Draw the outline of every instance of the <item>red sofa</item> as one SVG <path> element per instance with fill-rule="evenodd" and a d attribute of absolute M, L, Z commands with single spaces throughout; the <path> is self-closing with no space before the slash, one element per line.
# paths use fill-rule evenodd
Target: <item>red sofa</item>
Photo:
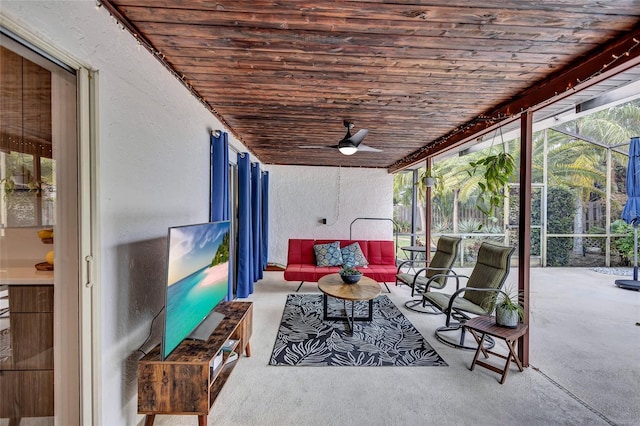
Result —
<path fill-rule="evenodd" d="M 313 245 L 339 241 L 341 248 L 351 244 L 357 241 L 369 265 L 356 268 L 362 271 L 364 275 L 384 284 L 389 289 L 386 282 L 395 282 L 397 271 L 395 256 L 395 245 L 393 241 L 381 240 L 337 240 L 289 239 L 288 246 L 288 256 L 286 268 L 284 272 L 284 279 L 288 281 L 300 281 L 297 292 L 305 281 L 317 282 L 319 278 L 327 274 L 336 273 L 340 270 L 340 266 L 320 267 L 316 266 L 316 259 Z"/>

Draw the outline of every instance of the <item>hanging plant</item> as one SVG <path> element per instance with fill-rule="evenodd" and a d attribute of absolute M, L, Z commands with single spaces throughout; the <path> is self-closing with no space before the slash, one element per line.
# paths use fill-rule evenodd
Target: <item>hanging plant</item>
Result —
<path fill-rule="evenodd" d="M 426 190 L 426 188 L 432 188 L 436 192 L 441 192 L 443 188 L 443 181 L 442 176 L 437 174 L 430 168 L 426 168 L 420 175 L 418 184 L 420 185 L 422 190 Z"/>
<path fill-rule="evenodd" d="M 486 215 L 492 217 L 495 208 L 501 206 L 505 197 L 505 186 L 509 181 L 515 169 L 515 162 L 513 157 L 507 152 L 501 152 L 496 154 L 492 154 L 478 160 L 469 163 L 472 169 L 468 171 L 470 176 L 474 176 L 479 169 L 484 169 L 482 179 L 478 184 L 480 191 L 476 204 L 477 208 Z"/>
<path fill-rule="evenodd" d="M 427 168 L 422 178 L 424 186 L 427 187 L 434 187 L 436 183 L 436 177 L 432 175 L 432 171 L 431 168 Z"/>
<path fill-rule="evenodd" d="M 6 178 L 0 179 L 0 185 L 4 185 L 4 190 L 6 195 L 13 193 L 13 192 L 15 188 L 15 182 L 12 177 L 8 177 Z"/>
<path fill-rule="evenodd" d="M 29 180 L 25 183 L 25 174 L 12 174 L 0 180 L 0 187 L 4 187 L 4 193 L 5 199 L 19 190 L 21 191 L 36 192 L 41 189 L 41 183 L 28 175 L 26 175 Z"/>

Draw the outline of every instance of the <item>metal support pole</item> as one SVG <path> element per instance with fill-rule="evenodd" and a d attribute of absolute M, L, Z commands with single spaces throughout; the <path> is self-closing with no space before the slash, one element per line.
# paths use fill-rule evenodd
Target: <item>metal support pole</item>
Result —
<path fill-rule="evenodd" d="M 633 280 L 636 281 L 638 280 L 638 222 L 634 220 L 634 263 L 633 276 Z"/>
<path fill-rule="evenodd" d="M 611 264 L 611 224 L 611 203 L 612 167 L 612 151 L 609 147 L 607 150 L 606 167 L 606 185 L 605 208 L 605 228 L 606 232 L 605 247 L 605 265 L 610 268 Z"/>
<path fill-rule="evenodd" d="M 425 258 L 426 262 L 430 262 L 431 250 L 431 223 L 432 219 L 431 210 L 431 203 L 432 187 L 426 187 L 425 202 L 425 223 L 423 224 L 424 228 L 425 236 L 425 245 L 426 249 Z M 428 170 L 432 168 L 433 164 L 432 157 L 427 157 L 425 166 Z"/>
<path fill-rule="evenodd" d="M 412 194 L 411 225 L 411 234 L 410 245 L 415 246 L 416 244 L 416 212 L 418 208 L 417 204 L 418 202 L 418 198 L 417 194 L 418 188 L 418 169 L 414 169 L 412 172 Z M 411 259 L 412 261 L 415 254 L 411 253 Z"/>
<path fill-rule="evenodd" d="M 531 254 L 530 245 L 531 233 L 530 229 L 531 221 L 532 162 L 533 128 L 533 112 L 525 111 L 521 116 L 521 146 L 520 169 L 520 203 L 518 235 L 518 289 L 523 298 L 525 316 L 524 320 L 527 325 L 530 321 L 530 258 Z M 529 365 L 529 329 L 518 341 L 518 355 L 524 367 Z"/>
<path fill-rule="evenodd" d="M 548 129 L 544 129 L 543 150 L 543 185 L 541 197 L 541 220 L 540 241 L 541 267 L 547 267 L 547 245 L 548 241 L 547 232 L 547 207 L 548 185 Z"/>

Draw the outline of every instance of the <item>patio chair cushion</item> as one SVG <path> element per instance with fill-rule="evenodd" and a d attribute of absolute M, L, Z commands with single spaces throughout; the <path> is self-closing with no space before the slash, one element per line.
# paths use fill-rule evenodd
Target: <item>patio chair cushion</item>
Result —
<path fill-rule="evenodd" d="M 397 282 L 402 282 L 417 289 L 415 290 L 423 291 L 430 279 L 436 275 L 440 275 L 447 274 L 454 262 L 457 254 L 457 250 L 461 240 L 459 237 L 455 237 L 441 236 L 438 241 L 436 251 L 428 266 L 421 271 L 425 274 L 411 274 L 407 272 L 400 272 L 402 265 L 398 268 Z M 447 283 L 446 276 L 441 276 L 434 279 L 430 284 L 429 289 L 442 289 Z"/>
<path fill-rule="evenodd" d="M 490 313 L 487 310 L 476 304 L 462 297 L 458 297 L 454 300 L 453 309 L 458 309 L 477 315 L 486 315 Z M 452 295 L 439 292 L 428 292 L 424 294 L 424 298 L 429 302 L 443 311 L 448 308 L 449 301 Z"/>
<path fill-rule="evenodd" d="M 411 285 L 414 281 L 414 277 L 416 286 L 420 287 L 424 287 L 428 281 L 428 278 L 424 276 L 406 273 L 401 273 L 396 275 L 397 280 L 406 284 Z M 437 288 L 443 288 L 441 286 Z"/>
<path fill-rule="evenodd" d="M 451 268 L 455 260 L 457 254 L 457 250 L 461 240 L 459 237 L 453 237 L 441 236 L 438 241 L 436 251 L 425 274 L 427 280 L 435 275 L 446 273 L 441 269 L 446 269 Z M 431 288 L 443 288 L 446 284 L 446 277 L 442 276 L 433 280 L 437 283 L 432 283 Z"/>
<path fill-rule="evenodd" d="M 501 287 L 509 272 L 510 253 L 506 254 L 497 249 L 492 250 L 483 250 L 482 257 L 479 256 L 467 283 L 467 288 L 490 288 L 495 289 Z M 488 307 L 495 296 L 495 293 L 490 292 L 468 291 L 463 294 L 463 297 L 477 306 Z"/>
<path fill-rule="evenodd" d="M 399 282 L 405 283 L 411 286 L 414 282 L 417 290 L 421 290 L 425 288 L 430 278 L 421 275 L 415 276 L 417 275 L 406 273 L 401 273 L 396 275 Z M 429 288 L 441 289 L 445 287 L 447 281 L 443 278 L 434 279 Z M 446 272 L 440 271 L 441 274 Z"/>

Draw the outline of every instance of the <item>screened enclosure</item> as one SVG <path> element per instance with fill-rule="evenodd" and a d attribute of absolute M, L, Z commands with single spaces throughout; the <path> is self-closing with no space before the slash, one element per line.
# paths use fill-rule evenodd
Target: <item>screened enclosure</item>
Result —
<path fill-rule="evenodd" d="M 537 129 L 534 134 L 532 167 L 531 264 L 539 266 L 628 266 L 633 259 L 633 229 L 620 219 L 626 198 L 625 181 L 630 137 L 640 135 L 640 100 L 636 99 L 572 120 L 552 120 L 552 125 Z M 473 146 L 458 153 L 434 159 L 430 171 L 425 166 L 397 173 L 394 179 L 394 219 L 398 225 L 400 240 L 412 245 L 424 243 L 427 208 L 431 217 L 431 247 L 440 235 L 459 235 L 463 237 L 458 261 L 463 265 L 474 261 L 480 242 L 487 240 L 518 246 L 519 178 L 520 145 L 519 132 L 504 133 L 496 131 Z M 482 189 L 484 168 L 472 166 L 479 161 L 502 152 L 509 153 L 516 167 L 501 191 L 499 205 L 489 208 L 483 204 Z M 425 176 L 436 177 L 436 183 L 427 191 Z"/>

